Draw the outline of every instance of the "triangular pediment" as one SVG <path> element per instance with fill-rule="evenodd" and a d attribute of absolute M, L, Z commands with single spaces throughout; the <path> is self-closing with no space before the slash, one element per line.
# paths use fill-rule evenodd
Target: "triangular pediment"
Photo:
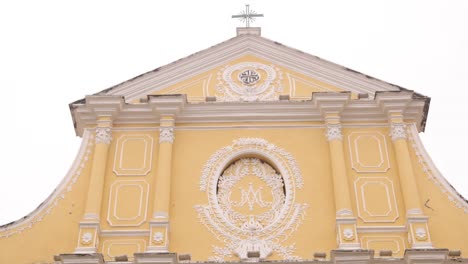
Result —
<path fill-rule="evenodd" d="M 360 94 L 366 94 L 372 99 L 377 91 L 400 91 L 399 87 L 373 78 L 341 66 L 283 45 L 254 34 L 243 34 L 177 61 L 141 75 L 97 94 L 104 95 L 119 95 L 124 96 L 126 102 L 137 102 L 148 95 L 167 94 L 186 94 L 189 101 L 203 101 L 208 97 L 216 97 L 218 101 L 232 101 L 239 99 L 245 101 L 253 101 L 272 100 L 280 95 L 288 95 L 290 99 L 305 100 L 310 99 L 313 92 L 351 92 L 352 96 L 356 98 Z M 248 79 L 253 77 L 255 83 L 242 81 L 241 74 Z"/>

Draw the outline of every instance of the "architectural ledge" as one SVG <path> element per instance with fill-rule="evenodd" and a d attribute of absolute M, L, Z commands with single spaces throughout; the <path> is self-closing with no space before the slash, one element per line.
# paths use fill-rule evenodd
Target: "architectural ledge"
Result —
<path fill-rule="evenodd" d="M 237 36 L 242 35 L 247 35 L 245 34 L 261 36 L 261 28 L 259 27 L 238 27 L 236 28 L 237 34 Z"/>
<path fill-rule="evenodd" d="M 61 254 L 58 256 L 54 256 L 55 263 L 66 264 L 102 264 L 106 263 L 101 253 L 95 253 L 93 254 Z"/>
<path fill-rule="evenodd" d="M 188 102 L 185 95 L 150 95 L 144 103 L 125 103 L 121 97 L 113 96 L 97 96 L 87 97 L 85 102 L 80 102 L 72 105 L 71 109 L 77 135 L 81 136 L 85 128 L 96 126 L 98 117 L 104 115 L 111 116 L 113 124 L 122 125 L 128 124 L 155 125 L 159 124 L 161 116 L 172 116 L 177 123 L 222 122 L 255 122 L 324 121 L 324 114 L 339 113 L 341 122 L 364 122 L 369 123 L 378 122 L 383 123 L 388 122 L 387 106 L 391 105 L 393 109 L 400 108 L 402 116 L 407 122 L 416 123 L 418 130 L 422 131 L 424 122 L 425 110 L 425 101 L 411 99 L 414 93 L 406 91 L 402 92 L 380 93 L 377 100 L 370 100 L 350 99 L 350 93 L 313 93 L 311 99 L 302 101 L 290 100 L 264 101 L 245 102 L 241 101 L 231 102 L 210 101 L 202 103 L 196 103 Z"/>
<path fill-rule="evenodd" d="M 360 249 L 356 250 L 331 250 L 330 259 L 326 259 L 326 254 L 322 252 L 321 257 L 310 260 L 286 260 L 258 261 L 258 259 L 242 262 L 237 261 L 215 262 L 220 263 L 239 264 L 247 262 L 263 262 L 273 264 L 368 264 L 442 264 L 457 263 L 468 264 L 468 259 L 460 258 L 460 251 L 457 256 L 452 256 L 448 249 L 407 249 L 403 258 L 396 258 L 391 256 L 391 251 L 384 251 L 387 253 L 375 252 L 381 257 L 374 257 L 374 250 L 367 250 Z M 213 264 L 213 262 L 206 261 L 192 261 L 186 258 L 190 254 L 180 255 L 176 253 L 135 253 L 133 257 L 120 256 L 111 261 L 104 261 L 103 256 L 98 253 L 94 254 L 61 254 L 54 257 L 55 264 L 173 264 L 184 263 Z"/>

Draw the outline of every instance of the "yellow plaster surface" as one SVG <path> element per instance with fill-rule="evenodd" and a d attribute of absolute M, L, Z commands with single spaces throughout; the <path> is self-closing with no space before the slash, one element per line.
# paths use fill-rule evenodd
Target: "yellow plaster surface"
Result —
<path fill-rule="evenodd" d="M 189 102 L 196 102 L 205 101 L 205 98 L 209 96 L 217 96 L 216 86 L 219 82 L 218 77 L 226 66 L 230 66 L 242 62 L 256 62 L 268 65 L 273 65 L 282 73 L 282 78 L 281 85 L 284 89 L 280 94 L 285 95 L 289 95 L 292 100 L 310 100 L 313 92 L 341 92 L 343 90 L 328 84 L 293 71 L 286 68 L 275 65 L 270 62 L 251 55 L 245 55 L 226 64 L 215 68 L 199 75 L 180 82 L 180 83 L 166 87 L 152 93 L 150 94 L 186 94 Z M 353 94 L 351 98 L 356 98 L 357 95 Z M 266 74 L 260 70 L 259 70 L 259 74 Z M 135 102 L 137 102 L 141 99 L 136 99 Z M 234 75 L 239 74 L 236 71 Z"/>
<path fill-rule="evenodd" d="M 312 259 L 314 252 L 328 252 L 337 248 L 337 235 L 335 197 L 340 197 L 333 190 L 332 166 L 330 158 L 330 146 L 325 135 L 325 124 L 318 122 L 233 122 L 178 124 L 176 119 L 170 166 L 161 171 L 170 173 L 170 188 L 169 207 L 169 232 L 166 238 L 166 227 L 153 227 L 153 233 L 162 231 L 164 243 L 169 242 L 169 252 L 190 253 L 193 261 L 205 261 L 214 255 L 213 248 L 227 246 L 201 222 L 194 206 L 208 204 L 207 192 L 200 190 L 200 179 L 205 165 L 213 154 L 240 138 L 261 138 L 290 154 L 297 164 L 303 180 L 303 189 L 295 188 L 294 203 L 307 204 L 303 220 L 285 241 L 279 242 L 283 246 L 295 244 L 293 254 L 303 259 Z M 150 239 L 150 223 L 155 205 L 159 158 L 159 127 L 155 125 L 146 126 L 141 124 L 121 125 L 116 124 L 108 152 L 99 222 L 101 232 L 97 249 L 108 260 L 117 255 L 132 255 L 138 251 L 144 252 L 149 245 L 155 245 Z M 359 233 L 348 242 L 360 242 L 362 247 L 377 250 L 392 249 L 395 256 L 402 257 L 405 248 L 412 246 L 407 242 L 408 233 L 403 230 L 407 223 L 405 206 L 401 188 L 399 171 L 394 147 L 386 124 L 364 122 L 343 125 L 343 151 L 353 214 L 357 219 L 357 230 L 364 228 L 379 230 Z M 77 246 L 82 246 L 79 225 L 84 219 L 94 147 L 90 145 L 86 158 L 79 162 L 79 177 L 71 177 L 59 197 L 47 202 L 36 216 L 29 216 L 33 220 L 0 228 L 0 263 L 22 263 L 51 262 L 53 255 L 74 252 Z M 438 181 L 430 174 L 410 142 L 408 147 L 424 215 L 428 216 L 428 232 L 435 247 L 468 250 L 468 214 L 451 200 Z M 185 93 L 191 102 L 204 101 L 206 96 L 216 96 L 217 75 L 226 64 L 169 87 L 164 87 L 153 94 Z M 311 93 L 328 91 L 341 92 L 337 88 L 276 65 L 283 74 L 281 94 L 289 94 L 292 100 L 310 99 Z M 263 187 L 262 200 L 272 201 L 272 194 L 264 191 L 268 188 L 262 181 L 250 176 L 240 181 L 232 195 L 232 201 L 241 201 L 243 196 L 241 189 L 246 190 L 250 184 Z M 235 210 L 243 214 L 260 214 L 266 211 L 257 200 L 255 210 L 244 207 Z M 279 165 L 258 154 L 248 153 L 233 159 L 246 158 L 260 158 L 276 170 Z M 229 65 L 249 61 L 272 64 L 259 58 L 249 55 L 233 60 Z M 275 252 L 267 259 L 275 260 L 283 258 Z M 342 228 L 355 229 L 353 224 L 343 224 Z M 237 257 L 227 257 L 226 260 L 237 260 Z M 28 254 L 23 254 L 26 246 Z"/>

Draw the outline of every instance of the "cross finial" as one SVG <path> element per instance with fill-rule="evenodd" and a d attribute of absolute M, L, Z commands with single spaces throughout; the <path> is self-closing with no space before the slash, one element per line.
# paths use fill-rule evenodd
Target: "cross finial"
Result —
<path fill-rule="evenodd" d="M 232 18 L 238 18 L 243 22 L 245 22 L 247 28 L 250 27 L 250 22 L 252 22 L 254 21 L 256 17 L 263 17 L 263 14 L 258 14 L 254 11 L 250 10 L 249 5 L 250 4 L 246 4 L 246 9 L 242 11 L 241 11 L 239 15 L 232 15 Z"/>

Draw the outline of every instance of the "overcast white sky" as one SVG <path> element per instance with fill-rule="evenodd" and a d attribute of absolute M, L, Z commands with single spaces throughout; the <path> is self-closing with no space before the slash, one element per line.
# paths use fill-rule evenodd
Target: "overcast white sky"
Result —
<path fill-rule="evenodd" d="M 75 136 L 68 107 L 69 103 L 119 83 L 135 76 L 196 52 L 235 36 L 235 27 L 242 23 L 229 17 L 241 11 L 246 3 L 250 3 L 252 9 L 266 15 L 252 25 L 262 27 L 262 36 L 394 84 L 417 91 L 432 98 L 426 132 L 421 134 L 425 145 L 439 169 L 455 188 L 468 198 L 467 162 L 468 139 L 466 135 L 468 110 L 468 1 L 348 1 L 275 1 L 271 0 L 231 1 L 49 1 L 0 1 L 0 87 L 3 101 L 0 105 L 0 177 L 2 181 L 0 193 L 0 224 L 13 221 L 31 212 L 51 193 L 67 172 L 77 153 L 81 139 Z"/>

